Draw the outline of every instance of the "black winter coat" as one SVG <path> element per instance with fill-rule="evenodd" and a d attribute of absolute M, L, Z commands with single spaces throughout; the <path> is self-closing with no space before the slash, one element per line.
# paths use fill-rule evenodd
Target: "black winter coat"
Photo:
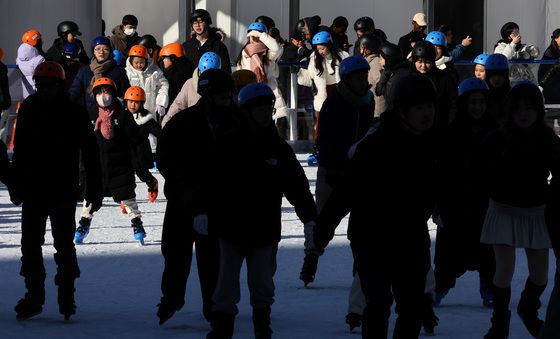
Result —
<path fill-rule="evenodd" d="M 381 72 L 381 76 L 379 81 L 376 86 L 375 91 L 376 96 L 384 96 L 387 110 L 394 108 L 395 88 L 397 83 L 400 78 L 410 73 L 410 62 L 404 61 L 389 69 Z"/>
<path fill-rule="evenodd" d="M 436 131 L 440 134 L 442 134 L 453 118 L 455 114 L 457 97 L 458 77 L 456 77 L 453 70 L 446 71 L 438 69 L 435 65 L 426 75 L 431 79 L 435 86 L 437 91 L 436 98 L 436 118 L 435 125 Z M 415 69 L 414 64 L 410 65 Z"/>
<path fill-rule="evenodd" d="M 336 91 L 330 96 L 326 100 L 321 109 L 321 116 L 318 123 L 318 138 L 317 142 L 319 162 L 321 166 L 326 168 L 330 172 L 340 172 L 347 167 L 349 161 L 348 152 L 352 145 L 364 137 L 366 133 L 373 123 L 374 107 L 373 96 L 370 105 L 358 108 L 341 94 L 339 84 Z"/>
<path fill-rule="evenodd" d="M 9 90 L 8 70 L 5 64 L 0 61 L 0 110 L 7 110 L 11 105 L 11 98 Z"/>
<path fill-rule="evenodd" d="M 408 56 L 408 55 L 412 50 L 411 42 L 410 41 L 412 37 L 415 33 L 412 31 L 399 38 L 398 45 L 402 52 L 404 57 Z M 426 34 L 422 33 L 424 39 L 426 38 Z"/>
<path fill-rule="evenodd" d="M 51 47 L 47 50 L 46 54 L 49 59 L 58 63 L 62 65 L 66 72 L 67 69 L 66 64 L 67 60 L 63 53 L 64 53 L 64 43 L 61 37 L 55 39 Z M 84 48 L 82 41 L 78 39 L 75 39 L 74 43 L 79 47 L 79 53 L 78 57 L 81 64 L 88 65 L 90 60 Z"/>
<path fill-rule="evenodd" d="M 279 136 L 275 128 L 270 128 L 255 135 L 247 131 L 243 131 L 238 136 L 239 140 L 218 143 L 216 154 L 211 160 L 207 177 L 208 189 L 203 190 L 206 194 L 204 201 L 208 204 L 209 224 L 220 238 L 242 246 L 257 247 L 275 245 L 281 240 L 282 197 L 285 196 L 295 208 L 295 212 L 303 223 L 316 220 L 316 208 L 307 178 L 291 147 Z M 228 167 L 224 171 L 224 164 Z"/>
<path fill-rule="evenodd" d="M 149 135 L 151 134 L 158 138 L 161 136 L 161 128 L 157 121 L 153 117 L 151 113 L 143 109 L 142 111 L 132 114 L 127 109 L 127 113 L 131 114 L 138 126 L 139 137 L 142 142 L 138 145 L 139 149 L 133 154 L 133 163 L 136 170 L 139 171 L 153 168 L 153 158 L 152 151 L 149 139 Z"/>
<path fill-rule="evenodd" d="M 560 63 L 552 65 L 540 65 L 538 71 L 538 79 L 539 83 L 543 88 L 543 94 L 547 104 L 556 104 L 560 103 Z M 556 60 L 560 62 L 560 50 L 556 46 L 551 44 L 546 50 L 541 60 Z"/>
<path fill-rule="evenodd" d="M 231 61 L 227 47 L 223 44 L 221 36 L 216 28 L 210 28 L 208 39 L 202 46 L 194 35 L 183 43 L 183 47 L 185 51 L 185 56 L 191 63 L 197 67 L 201 56 L 207 52 L 214 52 L 220 56 L 221 62 L 221 69 L 231 74 Z M 192 76 L 192 71 L 189 76 Z"/>
<path fill-rule="evenodd" d="M 429 248 L 430 242 L 427 225 L 427 221 L 432 213 L 435 205 L 434 185 L 436 164 L 433 139 L 428 135 L 418 136 L 404 130 L 395 111 L 388 111 L 382 114 L 380 124 L 376 131 L 364 138 L 357 148 L 347 173 L 339 185 L 335 186 L 334 190 L 323 208 L 314 231 L 315 245 L 324 248 L 333 237 L 335 229 L 345 215 L 351 212 L 348 227 L 348 238 L 354 245 L 373 246 L 386 249 L 387 255 L 398 254 L 401 247 Z"/>
<path fill-rule="evenodd" d="M 7 148 L 5 144 L 1 139 L 0 141 L 0 182 L 4 183 L 7 187 L 10 184 L 11 174 L 10 162 L 8 156 L 7 152 Z"/>
<path fill-rule="evenodd" d="M 83 106 L 71 102 L 68 97 L 64 95 L 52 102 L 45 101 L 37 94 L 33 94 L 24 100 L 18 113 L 18 119 L 12 163 L 15 179 L 13 190 L 19 199 L 25 201 L 26 199 L 71 200 L 76 201 L 79 196 L 79 161 L 81 153 L 86 174 L 87 193 L 101 188 L 101 177 L 98 147 L 96 143 L 94 134 Z"/>
<path fill-rule="evenodd" d="M 129 112 L 117 105 L 112 116 L 114 135 L 112 139 L 105 139 L 102 135 L 100 130 L 95 132 L 100 152 L 100 158 L 102 167 L 103 179 L 103 189 L 105 196 L 112 197 L 114 201 L 120 203 L 121 201 L 131 199 L 135 197 L 135 172 L 142 182 L 148 182 L 151 178 L 148 168 L 152 167 L 151 153 L 147 139 L 143 139 L 140 134 L 138 126 Z"/>
<path fill-rule="evenodd" d="M 93 73 L 89 66 L 83 66 L 78 72 L 69 90 L 70 97 L 73 101 L 81 104 L 85 106 L 89 114 L 90 119 L 93 123 L 97 118 L 98 114 L 97 105 L 95 98 L 92 94 L 88 93 L 90 87 L 92 83 Z M 113 63 L 112 67 L 103 75 L 113 80 L 117 88 L 117 95 L 122 98 L 130 85 L 125 69 Z"/>
<path fill-rule="evenodd" d="M 175 59 L 172 69 L 168 69 L 160 68 L 163 70 L 165 78 L 168 80 L 169 84 L 168 97 L 169 95 L 169 103 L 173 103 L 173 102 L 182 88 L 185 82 L 190 78 L 191 78 L 195 67 L 189 60 L 184 57 Z"/>
<path fill-rule="evenodd" d="M 239 125 L 237 117 L 237 108 L 232 105 L 231 109 L 223 114 L 220 120 L 210 122 L 205 111 L 204 100 L 200 100 L 197 104 L 180 112 L 169 121 L 162 130 L 158 143 L 156 156 L 158 168 L 165 179 L 164 193 L 168 200 L 173 200 L 183 205 L 186 215 L 194 215 L 202 212 L 199 207 L 202 187 L 201 179 L 208 169 L 208 162 L 214 154 L 216 143 L 222 139 L 228 140 L 238 133 Z"/>

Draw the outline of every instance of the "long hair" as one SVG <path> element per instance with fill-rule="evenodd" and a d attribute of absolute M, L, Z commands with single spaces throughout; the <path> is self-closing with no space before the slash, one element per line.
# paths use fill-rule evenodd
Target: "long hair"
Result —
<path fill-rule="evenodd" d="M 332 44 L 328 44 L 324 45 L 327 46 L 332 56 L 332 60 L 331 65 L 332 69 L 334 70 L 338 62 L 338 65 L 342 60 L 341 56 L 340 55 L 341 50 L 339 48 Z M 320 76 L 323 74 L 324 70 L 323 63 L 324 59 L 317 50 L 316 45 L 314 46 L 315 64 L 315 68 L 319 71 L 318 75 Z"/>
<path fill-rule="evenodd" d="M 557 55 L 560 55 L 560 47 L 556 41 L 560 36 L 560 28 L 554 30 L 551 36 L 551 46 L 554 51 Z"/>

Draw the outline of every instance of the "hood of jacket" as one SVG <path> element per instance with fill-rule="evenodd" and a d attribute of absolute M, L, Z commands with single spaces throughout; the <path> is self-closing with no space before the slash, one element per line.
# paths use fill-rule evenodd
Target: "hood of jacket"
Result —
<path fill-rule="evenodd" d="M 22 43 L 18 49 L 17 56 L 18 60 L 23 62 L 28 61 L 40 55 L 39 51 L 34 47 L 25 43 Z"/>

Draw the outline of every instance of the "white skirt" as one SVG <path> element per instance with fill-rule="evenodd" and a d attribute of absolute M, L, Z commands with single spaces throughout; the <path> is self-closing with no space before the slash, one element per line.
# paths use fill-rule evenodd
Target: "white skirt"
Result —
<path fill-rule="evenodd" d="M 490 199 L 488 208 L 481 235 L 481 243 L 500 245 L 507 245 L 518 248 L 543 249 L 551 248 L 551 242 L 545 221 L 544 210 L 544 206 L 525 208 L 514 207 L 494 201 Z"/>

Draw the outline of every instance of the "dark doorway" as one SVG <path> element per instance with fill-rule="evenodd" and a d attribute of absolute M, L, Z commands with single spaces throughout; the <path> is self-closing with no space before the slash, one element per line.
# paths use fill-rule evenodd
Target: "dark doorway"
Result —
<path fill-rule="evenodd" d="M 431 0 L 432 4 L 434 19 L 433 17 L 434 29 L 436 30 L 443 24 L 450 26 L 453 33 L 453 46 L 459 44 L 467 36 L 473 37 L 473 42 L 460 59 L 463 60 L 473 60 L 479 54 L 483 52 L 484 47 L 484 21 L 485 11 L 484 0 L 472 0 L 468 1 L 452 0 Z"/>

